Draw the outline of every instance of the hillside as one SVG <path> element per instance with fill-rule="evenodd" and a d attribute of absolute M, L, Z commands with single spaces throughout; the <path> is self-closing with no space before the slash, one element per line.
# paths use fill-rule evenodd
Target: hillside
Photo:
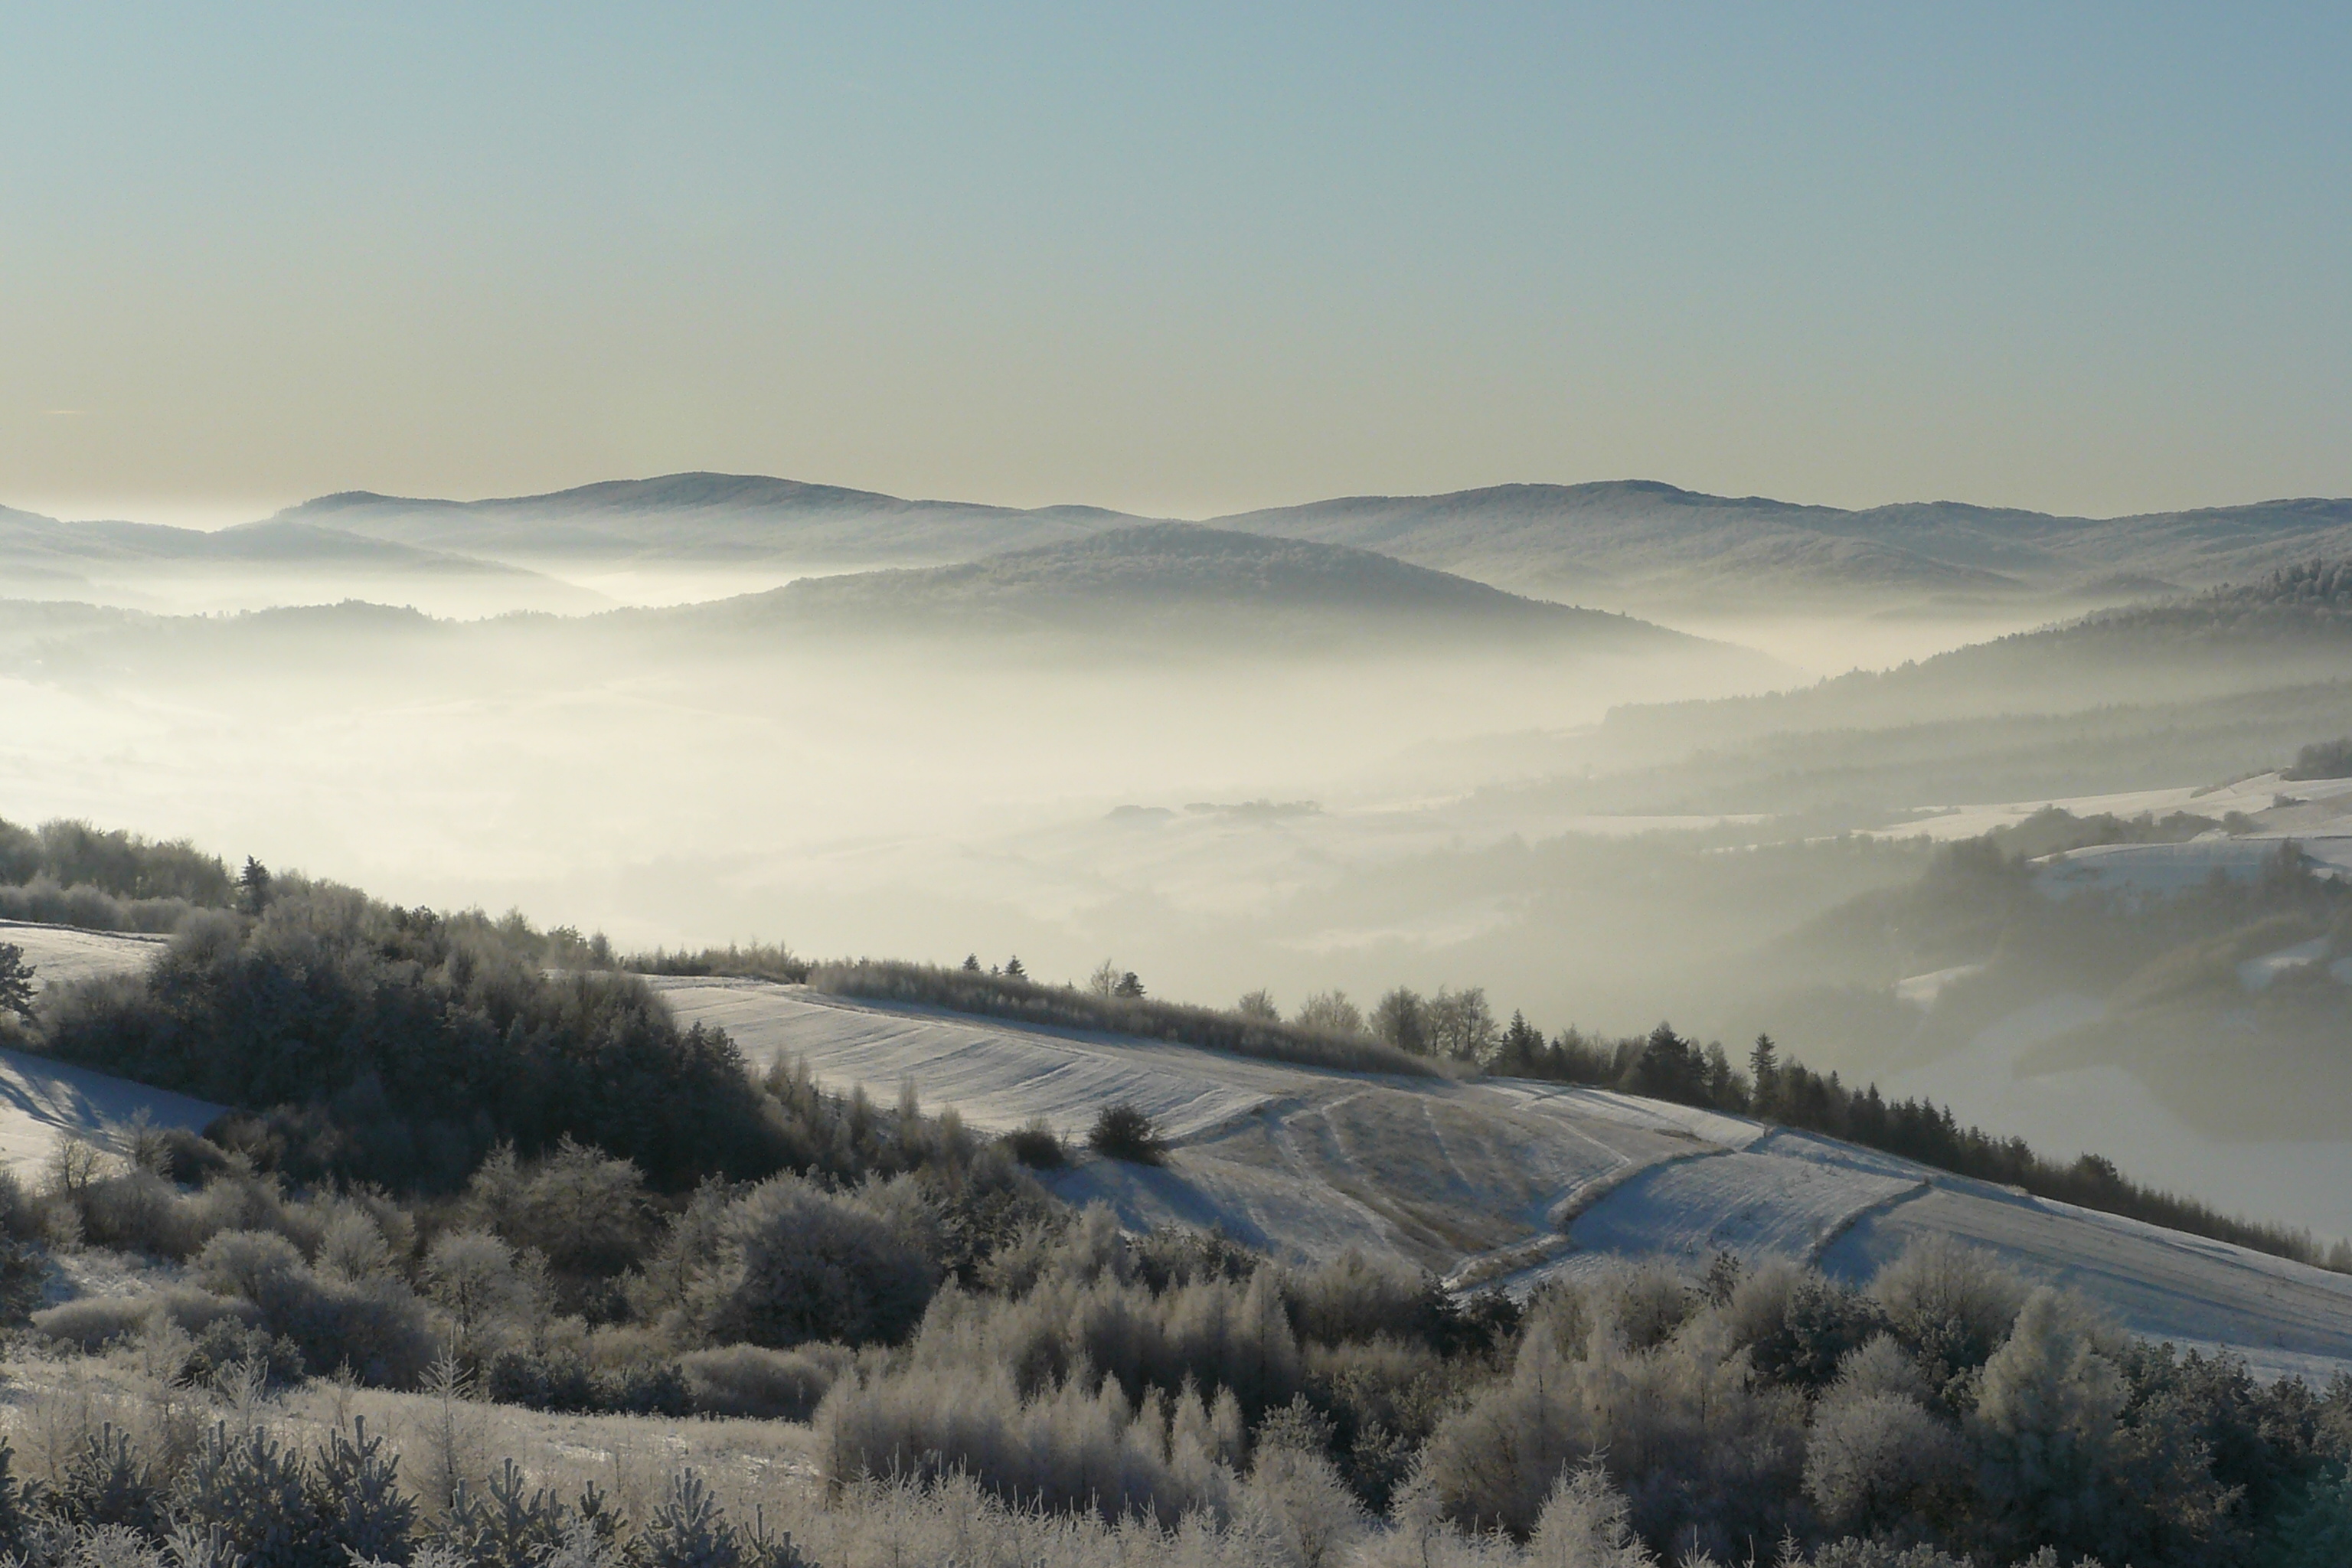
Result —
<path fill-rule="evenodd" d="M 928 1106 L 956 1108 L 972 1126 L 1003 1131 L 1037 1118 L 1075 1134 L 1110 1100 L 1129 1099 L 1153 1115 L 1175 1145 L 1162 1168 L 1087 1161 L 1052 1179 L 1070 1202 L 1108 1202 L 1127 1225 L 1218 1226 L 1238 1239 L 1297 1259 L 1328 1260 L 1351 1249 L 1444 1273 L 1463 1286 L 1501 1281 L 1521 1290 L 1552 1275 L 1580 1276 L 1616 1259 L 1657 1257 L 1696 1270 L 1724 1250 L 1752 1265 L 1773 1258 L 1821 1265 L 1846 1279 L 1866 1280 L 1922 1231 L 1961 1236 L 2035 1277 L 2075 1286 L 2137 1332 L 2185 1344 L 2228 1345 L 2273 1372 L 2352 1369 L 2352 1279 L 1957 1177 L 1896 1158 L 1731 1116 L 1602 1090 L 1496 1079 L 1473 1082 L 1371 1077 L 1234 1058 L 1194 1049 L 846 999 L 759 981 L 677 978 L 654 983 L 682 1022 L 723 1026 L 756 1063 L 798 1057 L 822 1084 L 884 1090 L 911 1081 Z"/>
<path fill-rule="evenodd" d="M 1863 1283 L 1923 1232 L 1960 1236 L 2033 1276 L 2076 1287 L 2140 1334 L 2236 1350 L 2272 1373 L 2352 1369 L 2352 1278 L 1973 1182 L 1892 1156 L 1738 1117 L 1606 1090 L 1498 1079 L 1465 1082 L 1311 1068 L 1171 1045 L 829 995 L 804 988 L 742 979 L 655 977 L 650 982 L 679 1022 L 725 1028 L 755 1070 L 794 1058 L 834 1089 L 911 1085 L 932 1110 L 952 1107 L 976 1130 L 1003 1132 L 1039 1120 L 1074 1137 L 1104 1105 L 1125 1100 L 1145 1109 L 1172 1147 L 1163 1167 L 1089 1159 L 1048 1178 L 1066 1201 L 1108 1203 L 1126 1225 L 1215 1226 L 1244 1243 L 1302 1261 L 1331 1261 L 1349 1250 L 1445 1275 L 1463 1288 L 1502 1282 L 1520 1291 L 1550 1276 L 1582 1277 L 1615 1259 L 1657 1258 L 1696 1270 L 1725 1251 L 1750 1265 L 1784 1258 Z M 142 1104 L 161 1125 L 200 1125 L 219 1110 L 50 1062 L 0 1060 L 14 1109 L 0 1131 L 0 1152 L 19 1163 L 44 1152 L 57 1125 L 108 1131 Z M 142 967 L 152 941 L 18 926 L 6 933 L 63 980 Z"/>
<path fill-rule="evenodd" d="M 1525 594 L 1611 604 L 1755 610 L 1932 603 L 1964 608 L 2110 603 L 2251 577 L 2298 560 L 2352 552 L 2352 500 L 2308 498 L 2095 520 L 1939 500 L 1857 510 L 1695 492 L 1653 480 L 1506 485 L 1435 495 L 1349 497 L 1215 517 L 1213 527 L 1368 549 Z M 1017 508 L 897 496 L 759 476 L 688 473 L 594 484 L 541 495 L 460 501 L 346 492 L 284 510 L 272 521 L 313 523 L 409 545 L 532 563 L 789 563 L 805 566 L 937 564 L 1076 539 L 1148 520 L 1089 506 Z"/>
<path fill-rule="evenodd" d="M 225 1107 L 15 1050 L 0 1049 L 0 1167 L 27 1183 L 36 1181 L 61 1135 L 79 1136 L 121 1153 L 124 1129 L 138 1116 L 158 1129 L 175 1128 L 200 1131 L 221 1114 Z M 71 928 L 0 921 L 0 942 L 17 947 L 40 984 L 61 984 L 111 973 L 131 973 L 144 968 L 163 945 L 160 938 L 79 931 Z"/>
<path fill-rule="evenodd" d="M 1909 736 L 1910 746 L 1946 767 L 1967 770 L 1992 745 L 2031 744 L 2032 721 L 2057 715 L 2099 737 L 2111 788 L 2127 787 L 2128 730 L 2160 731 L 2176 746 L 2194 746 L 2201 731 L 2236 727 L 2267 707 L 2281 709 L 2302 739 L 2333 727 L 2352 640 L 2352 599 L 2336 587 L 2343 567 L 2305 563 L 2272 574 L 2261 582 L 2102 612 L 1969 646 L 1889 669 L 1856 671 L 1799 689 L 1761 695 L 1623 708 L 1613 712 L 1594 741 L 1599 752 L 1621 764 L 1677 762 L 1696 746 L 1719 752 L 1793 742 L 1816 763 L 1825 731 L 1842 751 Z M 1934 734 L 1933 726 L 1990 721 L 2005 733 L 1968 740 Z M 2093 793 L 2057 777 L 2001 793 Z M 1789 760 L 1763 765 L 1785 777 Z M 1750 795 L 1748 809 L 1769 805 Z"/>
<path fill-rule="evenodd" d="M 69 521 L 0 507 L 0 576 L 16 595 L 154 608 L 253 608 L 300 597 L 336 598 L 357 595 L 426 602 L 449 612 L 478 606 L 583 610 L 608 603 L 599 595 L 509 563 L 410 544 L 302 520 L 278 520 L 213 531 L 126 521 Z"/>
<path fill-rule="evenodd" d="M 346 492 L 320 498 L 280 511 L 271 521 L 316 523 L 412 545 L 519 559 L 625 561 L 648 558 L 740 563 L 781 559 L 798 563 L 866 564 L 952 562 L 1002 550 L 1066 541 L 1132 520 L 1091 507 L 1055 507 L 1026 510 L 952 501 L 912 500 L 845 488 L 768 478 L 698 472 L 597 483 L 544 495 L 459 501 Z"/>
<path fill-rule="evenodd" d="M 677 626 L 940 637 L 1074 635 L 1100 638 L 1387 647 L 1406 639 L 1569 644 L 1597 651 L 1696 650 L 1705 644 L 1630 617 L 1528 600 L 1464 578 L 1404 563 L 1366 550 L 1289 541 L 1187 524 L 1161 523 L 1113 530 L 1073 542 L 1015 551 L 957 565 L 802 579 L 778 590 L 709 605 L 632 616 Z"/>
<path fill-rule="evenodd" d="M 1576 485 L 1509 485 L 1436 496 L 1351 498 L 1221 518 L 1221 526 L 1365 546 L 1526 591 L 1592 593 L 1604 587 L 1625 602 L 1750 600 L 1792 592 L 1831 598 L 1893 595 L 1992 599 L 2051 596 L 2110 600 L 2251 576 L 2303 558 L 2352 550 L 2352 500 L 2300 500 L 2098 520 L 1947 502 L 1897 504 L 1860 510 L 1701 494 L 1651 481 Z"/>

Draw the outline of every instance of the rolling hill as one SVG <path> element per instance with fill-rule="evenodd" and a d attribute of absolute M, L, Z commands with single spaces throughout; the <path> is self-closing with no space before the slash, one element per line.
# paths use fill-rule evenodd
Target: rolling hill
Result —
<path fill-rule="evenodd" d="M 2297 499 L 2094 520 L 1939 500 L 1851 510 L 1751 497 L 1717 497 L 1649 480 L 1574 484 L 1506 484 L 1438 495 L 1339 498 L 1207 520 L 1221 529 L 1362 548 L 1523 593 L 1629 605 L 1696 605 L 1755 610 L 1814 601 L 1832 606 L 1940 602 L 1959 605 L 2110 603 L 2255 576 L 2291 562 L 2352 551 L 2352 500 Z M 415 546 L 533 563 L 629 562 L 793 563 L 806 566 L 939 564 L 1080 538 L 1150 520 L 1084 505 L 1024 509 L 889 495 L 758 476 L 688 473 L 595 484 L 543 495 L 459 501 L 350 492 L 306 501 L 272 520 L 319 524 Z"/>
<path fill-rule="evenodd" d="M 425 601 L 451 607 L 470 604 L 577 611 L 603 607 L 601 596 L 511 563 L 396 542 L 293 518 L 212 531 L 127 521 L 68 521 L 0 507 L 0 578 L 17 595 L 156 608 L 252 608 L 284 602 L 288 596 L 335 598 L 355 595 Z"/>
<path fill-rule="evenodd" d="M 620 563 L 646 558 L 723 563 L 782 560 L 812 564 L 936 563 L 966 560 L 996 551 L 1067 541 L 1137 520 L 1098 509 L 1068 506 L 1027 510 L 950 501 L 912 500 L 845 488 L 761 477 L 696 472 L 593 484 L 544 495 L 460 501 L 348 492 L 323 497 L 285 510 L 269 521 L 320 524 L 406 545 L 520 560 Z"/>
<path fill-rule="evenodd" d="M 1330 1259 L 1350 1250 L 1433 1269 L 1464 1289 L 1498 1283 L 1515 1289 L 1644 1257 L 1701 1269 L 1717 1254 L 1812 1263 L 1844 1279 L 1867 1280 L 1917 1235 L 1949 1235 L 1993 1253 L 2028 1275 L 2077 1288 L 2136 1332 L 2189 1347 L 2229 1347 L 2263 1373 L 2325 1376 L 2352 1366 L 2352 1279 L 2226 1245 L 2019 1194 L 1824 1138 L 1633 1095 L 1504 1079 L 1461 1081 L 1318 1069 L 1169 1044 L 845 998 L 761 981 L 660 976 L 651 981 L 681 1023 L 725 1026 L 755 1068 L 794 1056 L 831 1087 L 913 1085 L 932 1110 L 951 1106 L 977 1129 L 999 1132 L 1040 1119 L 1073 1133 L 1107 1103 L 1128 1100 L 1148 1110 L 1172 1145 L 1162 1167 L 1086 1159 L 1049 1179 L 1067 1201 L 1108 1204 L 1127 1225 L 1218 1226 L 1236 1238 L 1296 1259 Z M 0 1056 L 0 1158 L 34 1161 L 62 1125 L 106 1137 L 142 1105 L 160 1124 L 195 1125 L 219 1109 L 113 1079 L 30 1058 Z M 152 941 L 19 926 L 6 933 L 64 976 L 135 969 L 153 952 Z"/>
<path fill-rule="evenodd" d="M 1527 599 L 1452 574 L 1404 563 L 1370 551 L 1177 523 L 1132 526 L 950 566 L 804 578 L 769 593 L 671 611 L 631 613 L 626 619 L 707 629 L 936 637 L 1075 637 L 1114 642 L 1318 646 L 1379 650 L 1434 640 L 1617 653 L 1699 651 L 1709 644 L 1633 618 Z"/>
<path fill-rule="evenodd" d="M 2029 1275 L 2077 1287 L 2137 1332 L 2188 1346 L 2230 1346 L 2269 1373 L 2352 1371 L 2352 1278 L 1975 1182 L 1825 1138 L 1631 1095 L 1504 1079 L 1462 1082 L 1340 1072 L 1239 1058 L 1184 1047 L 847 999 L 759 981 L 677 978 L 653 981 L 681 1021 L 723 1025 L 756 1063 L 793 1055 L 832 1087 L 914 1085 L 929 1107 L 953 1106 L 975 1127 L 1003 1131 L 1038 1118 L 1074 1133 L 1112 1100 L 1131 1100 L 1152 1115 L 1174 1145 L 1163 1167 L 1087 1160 L 1052 1179 L 1070 1202 L 1108 1204 L 1131 1226 L 1172 1221 L 1211 1226 L 1288 1257 L 1323 1260 L 1352 1249 L 1433 1269 L 1462 1288 L 1497 1282 L 1514 1289 L 1643 1257 L 1702 1270 L 1717 1253 L 1813 1263 L 1842 1278 L 1865 1281 L 1917 1234 L 1949 1234 L 2000 1256 Z"/>

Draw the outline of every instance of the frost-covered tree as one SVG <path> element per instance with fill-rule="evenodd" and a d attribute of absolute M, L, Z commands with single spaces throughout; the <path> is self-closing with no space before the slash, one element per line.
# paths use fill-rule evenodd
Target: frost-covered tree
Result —
<path fill-rule="evenodd" d="M 1365 1030 L 1361 1012 L 1347 996 L 1344 991 L 1334 989 L 1309 996 L 1300 1006 L 1294 1020 L 1300 1027 L 1342 1037 L 1360 1036 Z"/>

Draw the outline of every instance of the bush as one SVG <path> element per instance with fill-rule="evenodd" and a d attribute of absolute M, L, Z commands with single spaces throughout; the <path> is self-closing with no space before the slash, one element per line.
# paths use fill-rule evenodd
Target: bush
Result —
<path fill-rule="evenodd" d="M 287 1238 L 267 1232 L 228 1231 L 213 1237 L 196 1259 L 195 1276 L 208 1289 L 248 1302 L 258 1311 L 258 1326 L 269 1334 L 285 1338 L 298 1348 L 305 1373 L 318 1376 L 346 1366 L 364 1383 L 394 1387 L 412 1387 L 434 1356 L 436 1347 L 425 1306 L 400 1279 L 382 1276 L 354 1279 L 314 1272 Z"/>
<path fill-rule="evenodd" d="M 635 1164 L 578 1143 L 566 1135 L 551 1152 L 531 1161 L 519 1160 L 510 1147 L 498 1149 L 468 1180 L 466 1206 L 469 1214 L 505 1243 L 539 1253 L 554 1275 L 562 1305 L 575 1310 L 599 1298 L 602 1284 L 641 1264 L 655 1233 L 644 1176 Z"/>
<path fill-rule="evenodd" d="M 485 1371 L 485 1390 L 491 1400 L 553 1412 L 677 1416 L 697 1409 L 689 1383 L 677 1363 L 649 1359 L 617 1367 L 593 1367 L 583 1354 L 563 1350 L 534 1352 L 510 1346 L 492 1355 Z"/>
<path fill-rule="evenodd" d="M 1003 1141 L 1007 1150 L 1021 1164 L 1031 1169 L 1050 1170 L 1062 1169 L 1068 1162 L 1060 1137 L 1041 1119 L 1004 1135 Z"/>
<path fill-rule="evenodd" d="M 851 1365 L 855 1356 L 844 1346 L 812 1343 L 793 1351 L 780 1351 L 745 1344 L 688 1352 L 678 1362 L 693 1411 L 699 1415 L 805 1422 L 810 1419 L 833 1384 Z"/>
<path fill-rule="evenodd" d="M 797 1177 L 779 1176 L 751 1189 L 715 1215 L 705 1257 L 684 1260 L 690 1274 L 678 1308 L 683 1327 L 706 1343 L 744 1342 L 782 1350 L 813 1340 L 856 1344 L 902 1340 L 921 1317 L 936 1282 L 932 1267 L 921 1249 L 873 1207 L 875 1193 L 856 1196 L 829 1193 Z"/>
<path fill-rule="evenodd" d="M 1130 1103 L 1124 1102 L 1106 1108 L 1099 1115 L 1088 1137 L 1089 1147 L 1107 1157 L 1139 1163 L 1156 1165 L 1165 1163 L 1166 1145 L 1156 1134 L 1147 1114 Z"/>
<path fill-rule="evenodd" d="M 152 1297 L 84 1298 L 32 1313 L 31 1320 L 35 1331 L 58 1343 L 70 1345 L 87 1352 L 96 1352 L 110 1344 L 129 1340 L 143 1331 L 156 1306 Z"/>
<path fill-rule="evenodd" d="M 1134 1513 L 1170 1524 L 1195 1508 L 1223 1513 L 1234 1487 L 1232 1474 L 1205 1446 L 1211 1426 L 1195 1395 L 1171 1417 L 1163 1400 L 1131 1405 L 1113 1381 L 1064 1380 L 1024 1398 L 1003 1364 L 969 1362 L 913 1373 L 844 1377 L 818 1410 L 816 1451 L 825 1480 L 835 1487 L 873 1477 L 927 1482 L 961 1470 L 1003 1498 L 1048 1510 L 1094 1513 L 1109 1520 Z"/>

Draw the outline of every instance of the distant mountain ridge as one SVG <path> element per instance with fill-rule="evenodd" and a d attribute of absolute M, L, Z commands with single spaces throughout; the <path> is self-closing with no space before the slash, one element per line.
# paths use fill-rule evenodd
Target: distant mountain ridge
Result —
<path fill-rule="evenodd" d="M 2212 585 L 2317 555 L 2352 555 L 2352 499 L 2304 498 L 2096 520 L 1938 500 L 1850 510 L 1762 498 L 1708 496 L 1654 480 L 1507 485 L 1434 495 L 1347 497 L 1209 519 L 1213 528 L 1363 548 L 1527 595 L 1628 605 L 1801 605 L 1811 601 L 2112 602 Z M 302 503 L 274 521 L 315 522 L 415 546 L 540 564 L 571 558 L 794 563 L 815 566 L 941 565 L 1162 521 L 1080 505 L 1026 509 L 896 496 L 772 478 L 695 472 L 589 485 L 551 494 L 461 502 L 352 492 Z"/>
<path fill-rule="evenodd" d="M 1089 507 L 1007 508 L 979 503 L 908 500 L 840 487 L 763 477 L 691 472 L 636 480 L 604 481 L 543 495 L 464 501 L 393 497 L 358 491 L 323 497 L 286 510 L 271 521 L 317 521 L 380 538 L 436 549 L 545 559 L 666 557 L 709 562 L 788 559 L 811 564 L 945 563 L 1002 550 L 1064 541 L 1144 520 Z"/>
<path fill-rule="evenodd" d="M 1529 599 L 1473 581 L 1364 550 L 1185 523 L 1144 523 L 950 565 L 803 578 L 771 592 L 665 611 L 624 612 L 627 618 L 681 626 L 968 637 L 971 634 L 1076 636 L 1111 641 L 1320 644 L 1362 647 L 1436 638 L 1575 646 L 1586 651 L 1699 650 L 1711 644 L 1628 616 Z"/>

